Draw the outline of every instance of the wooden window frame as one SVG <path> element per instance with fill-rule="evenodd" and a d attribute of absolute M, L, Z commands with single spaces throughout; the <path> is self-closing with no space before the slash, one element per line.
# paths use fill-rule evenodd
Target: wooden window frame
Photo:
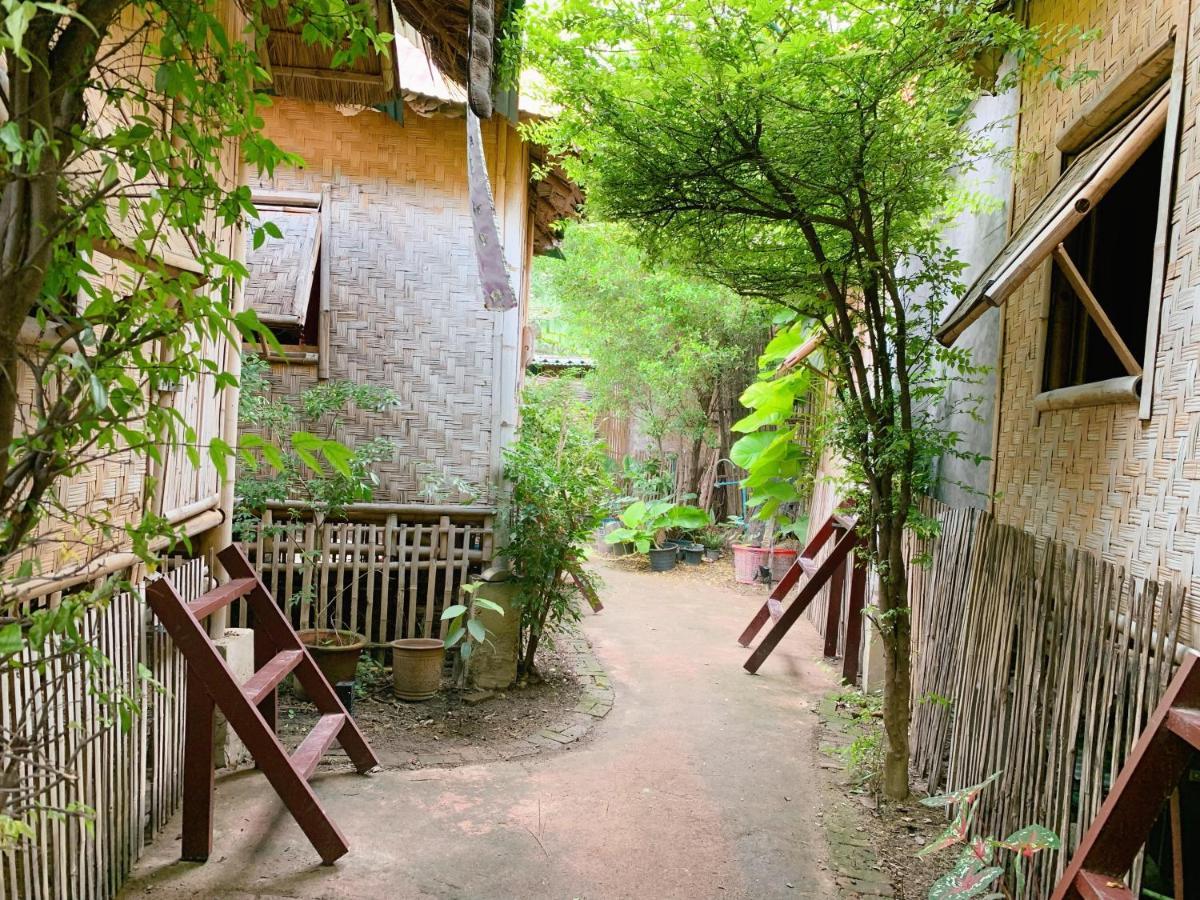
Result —
<path fill-rule="evenodd" d="M 1108 405 L 1138 405 L 1140 419 L 1145 422 L 1151 418 L 1165 283 L 1171 216 L 1174 205 L 1175 174 L 1178 160 L 1178 139 L 1182 108 L 1187 29 L 1177 24 L 1169 38 L 1144 57 L 1136 68 L 1093 101 L 1061 134 L 1056 144 L 1061 154 L 1077 152 L 1099 140 L 1120 124 L 1112 117 L 1122 117 L 1145 97 L 1167 84 L 1166 117 L 1162 132 L 1164 139 L 1155 221 L 1155 231 L 1147 305 L 1148 316 L 1146 338 L 1140 357 L 1122 340 L 1060 241 L 1051 254 L 1052 266 L 1059 268 L 1087 314 L 1116 354 L 1126 372 L 1124 376 L 1044 391 L 1034 396 L 1033 407 L 1038 412 Z M 1043 373 L 1047 361 L 1051 305 L 1053 301 L 1051 268 L 1041 284 L 1044 297 L 1036 371 Z"/>
<path fill-rule="evenodd" d="M 318 217 L 311 263 L 307 265 L 298 280 L 296 294 L 296 308 L 310 297 L 314 278 L 318 286 L 317 339 L 316 352 L 299 349 L 295 351 L 287 350 L 282 354 L 271 351 L 264 353 L 268 361 L 303 366 L 316 366 L 319 381 L 329 379 L 330 333 L 330 268 L 331 224 L 330 195 L 327 188 L 317 192 L 254 190 L 252 199 L 257 208 L 274 209 L 312 209 Z M 295 316 L 263 315 L 259 318 L 266 326 L 303 324 L 306 320 Z"/>

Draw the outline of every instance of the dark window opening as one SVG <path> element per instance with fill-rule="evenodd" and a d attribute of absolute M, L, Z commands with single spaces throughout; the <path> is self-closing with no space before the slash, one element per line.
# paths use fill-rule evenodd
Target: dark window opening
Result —
<path fill-rule="evenodd" d="M 1068 253 L 1133 357 L 1142 359 L 1151 300 L 1150 295 L 1161 176 L 1165 141 L 1161 134 L 1114 185 L 1063 243 Z M 1053 264 L 1044 387 L 1045 391 L 1120 377 L 1128 373 L 1058 266 Z"/>

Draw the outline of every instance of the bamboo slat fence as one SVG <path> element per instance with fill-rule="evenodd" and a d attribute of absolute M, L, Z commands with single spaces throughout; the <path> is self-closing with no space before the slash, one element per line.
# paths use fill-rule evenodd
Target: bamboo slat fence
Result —
<path fill-rule="evenodd" d="M 29 654 L 0 678 L 0 751 L 6 753 L 23 739 L 33 737 L 40 748 L 39 760 L 67 773 L 67 778 L 52 779 L 43 772 L 22 771 L 22 779 L 43 779 L 46 803 L 60 810 L 75 804 L 95 812 L 89 819 L 40 817 L 36 837 L 0 855 L 0 898 L 100 900 L 114 896 L 143 849 L 173 815 L 181 800 L 184 668 L 181 656 L 150 618 L 140 595 L 127 593 L 115 596 L 104 610 L 90 612 L 83 623 L 83 637 L 111 661 L 111 666 L 88 672 L 51 657 L 40 672 Z M 141 713 L 124 729 L 114 711 L 98 699 L 101 692 L 134 691 L 143 687 L 142 665 L 159 686 L 146 692 Z M 206 589 L 209 571 L 203 559 L 173 561 L 167 575 L 187 598 L 196 598 Z M 48 606 L 60 602 L 61 593 L 39 599 Z M 44 716 L 48 727 L 37 727 L 29 716 Z"/>
<path fill-rule="evenodd" d="M 290 613 L 295 628 L 336 628 L 360 632 L 373 644 L 383 645 L 399 637 L 443 637 L 442 609 L 459 601 L 461 587 L 490 564 L 493 557 L 493 520 L 490 514 L 415 516 L 404 517 L 399 513 L 355 514 L 355 520 L 318 524 L 310 519 L 295 519 L 289 512 L 266 510 L 255 540 L 243 543 L 243 549 L 281 606 Z M 232 608 L 231 625 L 247 627 L 247 608 L 239 603 Z"/>
<path fill-rule="evenodd" d="M 1181 587 L 1135 579 L 1120 567 L 1062 543 L 1038 540 L 1017 528 L 997 524 L 985 511 L 950 508 L 929 500 L 929 510 L 942 524 L 941 536 L 927 545 L 910 547 L 910 557 L 927 552 L 929 564 L 910 566 L 914 653 L 912 746 L 914 771 L 932 792 L 968 786 L 1002 770 L 1001 779 L 982 798 L 978 819 L 981 830 L 1001 838 L 1034 821 L 1053 829 L 1063 839 L 1064 851 L 1035 857 L 1027 896 L 1046 896 L 1094 815 L 1176 667 L 1179 631 L 1185 596 Z"/>

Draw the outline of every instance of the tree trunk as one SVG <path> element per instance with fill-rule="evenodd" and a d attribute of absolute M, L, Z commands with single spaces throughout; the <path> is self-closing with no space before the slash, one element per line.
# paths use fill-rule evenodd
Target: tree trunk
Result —
<path fill-rule="evenodd" d="M 903 528 L 882 528 L 880 537 L 879 558 L 886 561 L 879 580 L 881 620 L 879 630 L 884 646 L 884 663 L 883 716 L 886 744 L 883 778 L 883 794 L 891 800 L 903 800 L 909 796 L 909 732 L 911 720 L 911 628 L 907 592 L 908 585 L 902 550 Z"/>
<path fill-rule="evenodd" d="M 687 493 L 695 494 L 698 498 L 700 494 L 701 470 L 701 458 L 703 443 L 702 438 L 698 437 L 693 440 L 690 455 L 690 471 L 689 473 L 690 481 Z"/>

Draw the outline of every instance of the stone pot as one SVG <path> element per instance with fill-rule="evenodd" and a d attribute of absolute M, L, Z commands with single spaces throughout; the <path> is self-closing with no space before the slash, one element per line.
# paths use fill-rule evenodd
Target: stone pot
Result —
<path fill-rule="evenodd" d="M 366 645 L 367 637 L 357 633 L 332 629 L 305 629 L 297 632 L 298 637 L 308 650 L 318 667 L 333 687 L 340 682 L 354 681 L 360 656 Z M 295 692 L 302 698 L 308 697 L 298 679 L 294 679 Z"/>
<path fill-rule="evenodd" d="M 650 567 L 652 571 L 661 572 L 668 571 L 674 568 L 678 559 L 678 548 L 674 546 L 670 546 L 659 549 L 655 548 L 650 549 L 648 555 L 649 555 Z"/>
<path fill-rule="evenodd" d="M 392 641 L 392 669 L 394 694 L 403 700 L 426 700 L 436 695 L 440 689 L 443 665 L 445 658 L 445 648 L 442 640 L 427 638 L 407 638 Z"/>

